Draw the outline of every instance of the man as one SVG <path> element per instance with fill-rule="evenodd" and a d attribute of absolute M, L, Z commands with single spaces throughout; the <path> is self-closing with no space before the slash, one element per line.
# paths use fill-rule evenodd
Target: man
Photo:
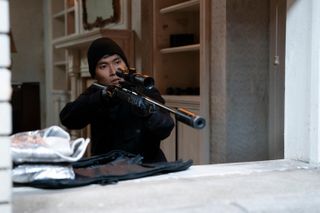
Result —
<path fill-rule="evenodd" d="M 156 110 L 150 113 L 147 109 L 146 103 L 139 97 L 133 97 L 136 104 L 131 104 L 116 97 L 110 95 L 108 90 L 91 85 L 74 101 L 67 104 L 60 113 L 60 117 L 61 123 L 69 129 L 80 129 L 86 127 L 89 123 L 91 126 L 91 154 L 94 155 L 104 154 L 112 150 L 123 150 L 135 154 L 141 154 L 144 158 L 144 162 L 157 162 L 166 161 L 165 156 L 160 148 L 160 141 L 169 136 L 174 126 L 174 122 L 169 113 L 157 108 Z M 125 80 L 116 75 L 116 69 L 126 70 L 129 67 L 127 59 L 121 48 L 112 40 L 108 38 L 100 38 L 92 42 L 88 50 L 87 55 L 89 70 L 92 77 L 96 79 L 97 83 L 105 85 L 109 88 L 113 86 L 121 86 Z M 147 96 L 164 104 L 164 101 L 157 89 L 155 88 L 144 91 Z"/>

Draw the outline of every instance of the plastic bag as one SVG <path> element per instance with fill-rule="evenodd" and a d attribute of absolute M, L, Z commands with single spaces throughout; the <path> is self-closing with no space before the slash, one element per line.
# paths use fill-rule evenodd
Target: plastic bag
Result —
<path fill-rule="evenodd" d="M 74 162 L 78 160 L 83 156 L 90 141 L 90 139 L 79 138 L 75 140 L 70 140 L 70 135 L 60 127 L 56 126 L 52 126 L 45 129 L 25 132 L 17 133 L 11 136 L 11 146 L 12 158 L 13 162 L 17 163 L 32 162 Z"/>
<path fill-rule="evenodd" d="M 13 182 L 18 183 L 27 183 L 39 180 L 50 179 L 58 180 L 65 179 L 75 179 L 75 174 L 73 169 L 71 165 L 59 165 L 39 164 L 41 165 L 35 164 L 23 164 L 16 166 L 12 171 L 12 178 Z"/>

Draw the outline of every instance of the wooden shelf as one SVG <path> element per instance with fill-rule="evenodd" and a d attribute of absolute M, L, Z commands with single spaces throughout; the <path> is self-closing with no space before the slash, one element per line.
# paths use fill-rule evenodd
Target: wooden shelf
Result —
<path fill-rule="evenodd" d="M 54 66 L 66 66 L 67 64 L 67 62 L 63 60 L 64 61 L 58 61 L 54 62 Z"/>
<path fill-rule="evenodd" d="M 74 6 L 69 8 L 65 11 L 69 13 L 70 12 L 75 12 L 75 7 Z"/>
<path fill-rule="evenodd" d="M 196 95 L 162 95 L 162 96 L 166 101 L 173 102 L 179 102 L 179 103 L 183 102 L 194 103 L 199 104 L 200 102 L 200 96 Z"/>
<path fill-rule="evenodd" d="M 173 47 L 161 49 L 160 51 L 162 54 L 173 53 L 181 52 L 194 51 L 198 51 L 200 48 L 200 44 L 194 44 L 192 45 L 188 45 L 177 47 Z"/>
<path fill-rule="evenodd" d="M 77 23 L 77 8 L 75 4 L 75 0 L 51 0 L 51 8 L 52 14 L 51 18 L 52 22 L 52 41 L 54 44 L 55 40 L 58 40 L 64 38 L 64 37 L 76 34 L 78 32 Z"/>
<path fill-rule="evenodd" d="M 199 88 L 199 82 L 200 40 L 199 18 L 200 4 L 202 0 L 194 0 L 174 1 L 177 3 L 171 3 L 169 1 L 155 1 L 156 21 L 154 28 L 156 37 L 155 38 L 156 42 L 155 47 L 155 61 L 154 65 L 155 69 L 154 76 L 157 82 L 157 86 L 162 94 L 166 94 L 166 90 L 171 87 L 182 88 Z M 178 34 L 188 34 L 194 34 L 194 41 L 188 44 L 179 46 L 171 45 L 171 35 Z"/>
<path fill-rule="evenodd" d="M 60 11 L 62 12 L 55 13 L 52 17 L 55 19 L 64 19 L 65 12 L 64 11 Z"/>
<path fill-rule="evenodd" d="M 198 11 L 199 9 L 200 0 L 190 0 L 185 2 L 177 4 L 167 7 L 161 9 L 160 12 L 162 14 L 164 14 L 174 12 L 181 12 L 194 11 Z"/>

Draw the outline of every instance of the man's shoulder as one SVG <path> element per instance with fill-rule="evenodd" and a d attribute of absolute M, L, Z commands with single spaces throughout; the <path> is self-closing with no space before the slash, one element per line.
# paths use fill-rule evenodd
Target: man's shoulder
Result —
<path fill-rule="evenodd" d="M 89 95 L 98 91 L 98 90 L 102 90 L 101 89 L 96 87 L 97 86 L 91 85 L 89 87 L 85 89 L 85 91 L 81 94 L 85 95 Z"/>

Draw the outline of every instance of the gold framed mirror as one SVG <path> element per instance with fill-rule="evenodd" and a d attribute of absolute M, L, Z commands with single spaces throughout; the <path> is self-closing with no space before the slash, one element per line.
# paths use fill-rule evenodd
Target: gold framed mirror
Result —
<path fill-rule="evenodd" d="M 116 23 L 119 21 L 120 17 L 120 0 L 103 0 L 105 1 L 97 0 L 82 0 L 83 23 L 83 26 L 85 30 L 90 30 L 94 28 L 101 28 L 110 23 Z"/>

